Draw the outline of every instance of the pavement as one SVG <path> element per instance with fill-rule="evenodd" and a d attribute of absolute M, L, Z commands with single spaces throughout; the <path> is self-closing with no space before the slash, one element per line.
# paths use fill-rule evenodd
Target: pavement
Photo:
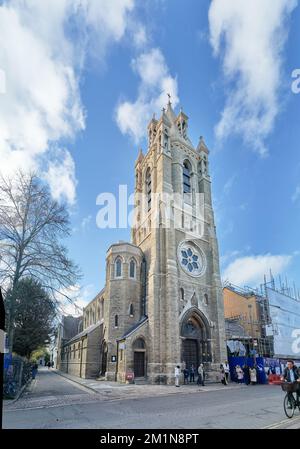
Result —
<path fill-rule="evenodd" d="M 296 412 L 294 419 L 285 419 L 283 408 L 283 395 L 279 386 L 265 385 L 250 386 L 231 384 L 226 387 L 219 384 L 211 384 L 206 387 L 200 387 L 196 385 L 188 385 L 179 387 L 160 385 L 126 385 L 109 382 L 72 378 L 53 370 L 41 369 L 36 379 L 29 386 L 17 402 L 5 401 L 3 417 L 3 428 L 80 428 L 103 429 L 204 429 L 279 429 L 283 428 L 300 429 L 300 413 Z"/>

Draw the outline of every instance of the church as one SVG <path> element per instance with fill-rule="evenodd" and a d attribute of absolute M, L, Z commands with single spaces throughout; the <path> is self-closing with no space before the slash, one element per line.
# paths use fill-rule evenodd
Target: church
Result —
<path fill-rule="evenodd" d="M 154 115 L 148 125 L 148 147 L 146 153 L 139 152 L 135 165 L 135 209 L 131 233 L 131 242 L 121 242 L 113 244 L 107 249 L 105 286 L 83 311 L 82 328 L 71 338 L 61 340 L 58 367 L 63 371 L 82 377 L 92 377 L 113 381 L 124 382 L 133 377 L 148 383 L 161 384 L 174 384 L 174 371 L 176 366 L 191 368 L 192 364 L 197 368 L 202 362 L 209 376 L 214 377 L 221 362 L 227 359 L 225 334 L 224 309 L 220 274 L 218 246 L 211 195 L 211 182 L 209 172 L 209 151 L 202 137 L 195 148 L 188 136 L 188 116 L 181 110 L 176 116 L 169 98 L 168 106 L 163 109 L 159 120 Z"/>

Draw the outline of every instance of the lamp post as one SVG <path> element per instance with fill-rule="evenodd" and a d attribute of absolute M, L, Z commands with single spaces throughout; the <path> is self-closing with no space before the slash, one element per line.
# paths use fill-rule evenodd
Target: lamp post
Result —
<path fill-rule="evenodd" d="M 4 331 L 5 327 L 5 314 L 4 303 L 2 295 L 1 288 L 0 289 L 0 335 L 0 340 L 3 339 L 2 345 L 0 345 L 4 347 L 0 347 L 0 382 L 1 390 L 0 395 L 1 399 L 0 406 L 0 429 L 2 429 L 2 425 L 3 393 L 3 383 L 4 377 L 3 379 L 4 369 L 4 361 L 5 339 L 5 335 Z"/>

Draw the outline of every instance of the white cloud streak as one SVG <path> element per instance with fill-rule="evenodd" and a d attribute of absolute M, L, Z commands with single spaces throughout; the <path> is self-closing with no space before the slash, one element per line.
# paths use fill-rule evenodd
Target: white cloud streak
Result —
<path fill-rule="evenodd" d="M 132 67 L 134 71 L 140 78 L 140 83 L 138 89 L 138 96 L 135 102 L 125 101 L 119 103 L 116 110 L 116 121 L 120 129 L 123 134 L 129 134 L 134 140 L 137 143 L 144 137 L 147 123 L 151 118 L 153 112 L 159 113 L 162 107 L 166 105 L 167 101 L 167 93 L 170 93 L 174 108 L 178 103 L 178 89 L 176 77 L 171 76 L 163 54 L 159 48 L 154 48 L 143 53 L 132 61 Z"/>
<path fill-rule="evenodd" d="M 288 20 L 293 10 L 297 5 L 297 0 L 212 0 L 209 13 L 210 41 L 215 55 L 222 57 L 223 71 L 227 87 L 225 106 L 219 122 L 216 127 L 216 136 L 220 140 L 232 134 L 240 135 L 246 144 L 263 156 L 267 155 L 268 151 L 265 144 L 266 139 L 272 131 L 275 121 L 280 109 L 280 90 L 282 82 L 282 73 L 283 52 L 288 32 Z"/>
<path fill-rule="evenodd" d="M 269 273 L 270 269 L 272 270 L 272 274 L 275 276 L 283 272 L 288 266 L 292 260 L 293 256 L 289 255 L 278 255 L 266 254 L 262 255 L 239 257 L 237 258 L 227 266 L 223 272 L 222 277 L 224 281 L 228 281 L 234 284 L 242 287 L 246 285 L 253 286 L 257 286 L 262 283 L 264 279 L 264 275 Z"/>

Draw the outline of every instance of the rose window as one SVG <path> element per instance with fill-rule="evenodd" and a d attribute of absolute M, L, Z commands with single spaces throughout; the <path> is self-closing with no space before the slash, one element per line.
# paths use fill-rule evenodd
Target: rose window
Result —
<path fill-rule="evenodd" d="M 193 276 L 199 276 L 202 272 L 204 267 L 202 254 L 200 250 L 196 245 L 191 242 L 185 242 L 180 245 L 178 253 L 178 257 L 182 268 L 189 274 Z"/>

